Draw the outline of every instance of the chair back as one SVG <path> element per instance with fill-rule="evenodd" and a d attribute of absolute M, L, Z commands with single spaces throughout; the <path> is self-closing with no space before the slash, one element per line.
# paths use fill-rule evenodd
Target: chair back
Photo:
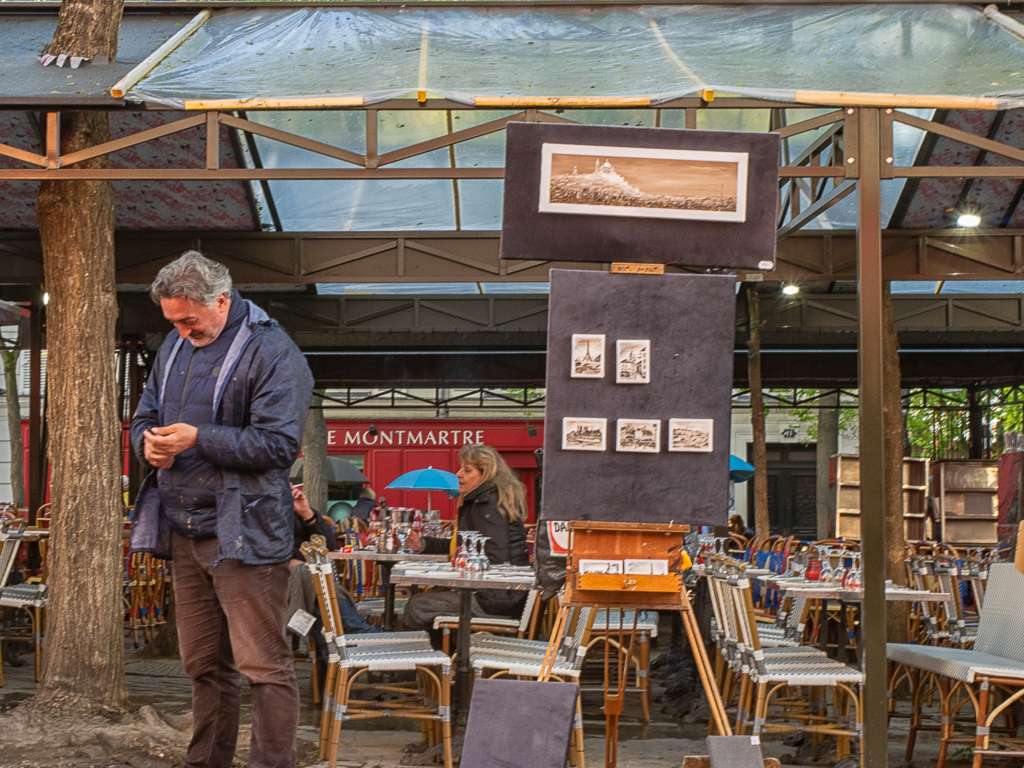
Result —
<path fill-rule="evenodd" d="M 541 591 L 538 588 L 529 590 L 525 601 L 517 630 L 520 635 L 524 637 L 530 635 L 535 625 L 535 618 L 539 610 L 540 604 L 539 596 Z"/>
<path fill-rule="evenodd" d="M 1013 563 L 997 563 L 990 567 L 984 603 L 980 616 L 980 621 L 974 646 L 976 650 L 1024 662 L 1024 613 L 1021 609 L 1021 596 L 1024 592 L 1024 575 L 1016 569 Z"/>
<path fill-rule="evenodd" d="M 25 521 L 19 518 L 14 520 L 6 520 L 0 523 L 0 589 L 6 586 L 16 559 L 21 541 L 21 532 L 25 527 Z"/>

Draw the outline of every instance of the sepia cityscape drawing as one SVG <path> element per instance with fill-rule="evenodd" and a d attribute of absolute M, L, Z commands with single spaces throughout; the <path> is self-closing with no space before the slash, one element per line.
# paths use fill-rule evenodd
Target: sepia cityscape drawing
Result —
<path fill-rule="evenodd" d="M 661 420 L 629 419 L 619 419 L 617 423 L 616 442 L 616 452 L 659 453 L 661 444 Z"/>
<path fill-rule="evenodd" d="M 645 384 L 650 382 L 650 340 L 618 340 L 616 344 L 616 382 L 628 384 Z"/>
<path fill-rule="evenodd" d="M 571 378 L 603 378 L 605 371 L 604 363 L 605 349 L 605 336 L 598 334 L 572 334 L 572 361 Z"/>
<path fill-rule="evenodd" d="M 591 418 L 563 417 L 562 446 L 563 450 L 596 451 L 605 451 L 607 446 L 607 419 L 601 418 Z"/>
<path fill-rule="evenodd" d="M 713 452 L 713 419 L 686 419 L 678 418 L 669 420 L 669 451 L 688 452 Z"/>
<path fill-rule="evenodd" d="M 539 210 L 543 212 L 745 222 L 747 153 L 559 144 L 544 144 L 542 148 L 541 184 Z"/>

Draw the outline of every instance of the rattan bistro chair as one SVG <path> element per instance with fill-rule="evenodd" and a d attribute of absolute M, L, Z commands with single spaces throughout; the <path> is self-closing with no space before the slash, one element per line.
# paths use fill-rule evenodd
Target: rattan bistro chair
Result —
<path fill-rule="evenodd" d="M 343 721 L 396 717 L 440 724 L 444 767 L 452 768 L 450 701 L 452 674 L 451 658 L 447 655 L 432 649 L 426 632 L 400 632 L 345 635 L 336 596 L 333 567 L 324 550 L 305 543 L 301 547 L 316 593 L 330 655 L 326 674 L 320 733 L 320 757 L 327 760 L 329 768 L 335 768 Z M 393 685 L 373 686 L 379 690 L 410 695 L 399 700 L 383 702 L 358 699 L 351 696 L 357 681 L 372 672 L 415 671 L 418 681 L 417 689 Z"/>
<path fill-rule="evenodd" d="M 649 677 L 651 641 L 658 636 L 658 613 L 654 611 L 638 611 L 613 608 L 601 608 L 596 611 L 590 634 L 589 648 L 599 643 L 609 643 L 612 647 L 629 654 L 626 675 L 632 668 L 634 676 L 634 684 L 625 688 L 624 693 L 639 693 L 643 722 L 650 721 L 650 698 Z M 584 688 L 584 690 L 603 690 L 603 687 Z"/>
<path fill-rule="evenodd" d="M 0 686 L 4 685 L 2 648 L 4 640 L 26 640 L 33 643 L 35 660 L 35 681 L 41 680 L 43 647 L 42 638 L 43 612 L 47 602 L 47 585 L 43 583 L 23 583 L 11 586 L 7 583 L 16 561 L 26 524 L 24 520 L 17 518 L 0 522 L 0 608 L 23 610 L 28 617 L 31 627 L 28 633 L 21 632 L 11 635 L 0 635 Z"/>
<path fill-rule="evenodd" d="M 539 617 L 540 599 L 540 590 L 532 589 L 527 592 L 521 615 L 517 618 L 485 617 L 471 618 L 471 628 L 473 632 L 483 632 L 493 635 L 502 635 L 513 636 L 520 639 L 532 639 L 536 630 L 536 625 Z M 452 615 L 435 616 L 433 629 L 441 631 L 442 652 L 450 653 L 451 632 L 458 630 L 459 617 Z"/>
<path fill-rule="evenodd" d="M 1021 610 L 1021 596 L 1024 592 L 1024 576 L 1010 562 L 991 565 L 976 638 L 972 648 L 903 644 L 889 644 L 886 649 L 889 660 L 914 669 L 918 676 L 932 674 L 938 681 L 941 716 L 940 745 L 936 768 L 944 768 L 950 743 L 974 743 L 973 768 L 981 768 L 985 757 L 1000 754 L 993 746 L 1013 746 L 1020 750 L 1020 742 L 1007 735 L 993 733 L 997 719 L 1013 716 L 1012 705 L 1024 697 L 1024 614 Z M 956 736 L 956 714 L 970 702 L 975 714 L 975 732 L 973 736 Z M 908 752 L 912 751 L 916 731 L 921 728 L 918 718 L 911 722 L 908 738 Z M 919 692 L 922 688 L 919 682 L 915 689 Z M 917 699 L 913 706 L 921 706 Z"/>
<path fill-rule="evenodd" d="M 476 678 L 513 677 L 538 679 L 545 670 L 545 657 L 550 642 L 486 635 L 482 633 L 472 636 L 470 660 Z M 549 678 L 562 682 L 571 681 L 578 684 L 587 650 L 594 612 L 589 606 L 568 609 L 565 633 L 550 669 Z M 576 768 L 585 768 L 584 739 L 581 702 L 578 695 L 573 730 L 572 751 Z"/>

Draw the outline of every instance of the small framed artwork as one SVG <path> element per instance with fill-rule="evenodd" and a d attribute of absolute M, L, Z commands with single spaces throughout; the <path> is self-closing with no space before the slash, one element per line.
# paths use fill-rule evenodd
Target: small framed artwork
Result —
<path fill-rule="evenodd" d="M 669 420 L 669 439 L 668 450 L 678 452 L 713 452 L 713 431 L 714 423 L 713 419 L 695 419 L 675 418 Z"/>
<path fill-rule="evenodd" d="M 650 340 L 617 340 L 616 345 L 616 382 L 622 384 L 645 384 L 650 383 Z"/>
<path fill-rule="evenodd" d="M 583 378 L 600 379 L 604 377 L 605 371 L 605 336 L 600 334 L 572 334 L 572 352 L 571 357 L 572 363 L 571 378 Z"/>
<path fill-rule="evenodd" d="M 591 451 L 605 451 L 607 447 L 607 418 L 593 418 L 563 417 L 562 444 L 562 450 Z"/>
<path fill-rule="evenodd" d="M 735 222 L 746 222 L 748 154 L 744 152 L 730 152 L 573 144 L 543 143 L 541 153 L 539 212 L 607 216 Z"/>
<path fill-rule="evenodd" d="M 616 440 L 616 451 L 621 452 L 648 453 L 659 453 L 661 446 L 661 420 L 631 419 L 619 419 L 617 423 Z"/>

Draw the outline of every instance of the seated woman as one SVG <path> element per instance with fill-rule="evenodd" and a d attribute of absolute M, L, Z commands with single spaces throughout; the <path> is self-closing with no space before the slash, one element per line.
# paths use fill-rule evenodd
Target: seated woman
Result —
<path fill-rule="evenodd" d="M 492 564 L 529 565 L 525 529 L 522 521 L 526 512 L 525 489 L 501 456 L 493 447 L 482 445 L 467 445 L 459 451 L 460 468 L 458 472 L 460 499 L 457 522 L 458 530 L 478 532 L 487 537 L 485 553 Z M 412 629 L 432 629 L 434 618 L 440 615 L 459 615 L 461 595 L 455 590 L 433 590 L 419 593 L 410 598 L 404 613 L 405 625 Z M 525 593 L 511 590 L 483 590 L 477 592 L 473 602 L 473 616 L 513 616 L 519 613 L 525 600 Z M 408 544 L 428 554 L 447 554 L 450 550 L 450 540 L 427 538 L 419 542 L 410 538 Z"/>

